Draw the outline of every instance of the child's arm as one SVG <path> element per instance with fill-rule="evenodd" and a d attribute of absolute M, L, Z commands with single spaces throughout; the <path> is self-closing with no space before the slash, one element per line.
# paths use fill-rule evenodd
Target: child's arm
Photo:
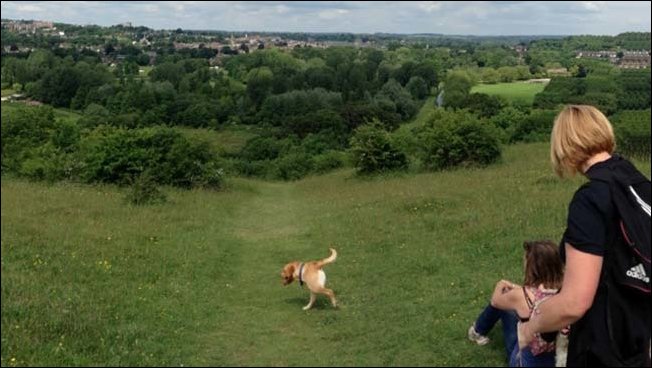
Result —
<path fill-rule="evenodd" d="M 491 300 L 491 305 L 496 308 L 503 310 L 515 310 L 519 309 L 519 304 L 522 292 L 520 287 L 518 285 L 506 280 L 501 280 L 496 284 Z"/>

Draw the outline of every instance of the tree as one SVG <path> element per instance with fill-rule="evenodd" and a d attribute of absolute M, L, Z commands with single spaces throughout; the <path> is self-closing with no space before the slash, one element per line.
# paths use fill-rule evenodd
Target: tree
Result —
<path fill-rule="evenodd" d="M 500 80 L 500 75 L 495 69 L 488 67 L 487 68 L 483 68 L 482 73 L 482 81 L 487 84 L 494 84 L 499 82 Z"/>
<path fill-rule="evenodd" d="M 169 62 L 165 62 L 155 67 L 149 74 L 150 79 L 153 81 L 169 81 L 177 89 L 183 76 L 184 72 L 183 68 L 178 64 L 173 63 Z"/>
<path fill-rule="evenodd" d="M 463 106 L 467 108 L 472 112 L 483 118 L 488 118 L 493 116 L 497 114 L 502 108 L 505 104 L 501 98 L 497 96 L 492 96 L 482 93 L 471 93 L 467 98 Z"/>
<path fill-rule="evenodd" d="M 465 71 L 454 71 L 449 73 L 444 86 L 444 106 L 457 107 L 461 107 L 468 96 L 472 86 L 472 82 L 470 76 Z"/>
<path fill-rule="evenodd" d="M 428 94 L 428 86 L 423 78 L 416 76 L 418 77 L 412 77 L 408 83 L 407 82 L 406 88 L 410 93 L 414 99 L 421 100 L 425 98 Z"/>
<path fill-rule="evenodd" d="M 259 68 L 255 68 L 250 71 L 247 76 L 247 95 L 255 106 L 260 106 L 270 93 L 272 89 L 274 76 L 269 67 L 261 67 Z"/>
<path fill-rule="evenodd" d="M 376 96 L 377 103 L 386 111 L 392 111 L 391 106 L 395 105 L 395 112 L 399 114 L 405 120 L 410 118 L 417 112 L 417 106 L 410 93 L 395 80 L 391 78 L 387 83 L 386 82 Z"/>

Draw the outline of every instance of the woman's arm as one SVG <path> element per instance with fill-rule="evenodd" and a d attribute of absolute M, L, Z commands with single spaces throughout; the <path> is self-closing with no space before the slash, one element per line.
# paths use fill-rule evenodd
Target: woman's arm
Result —
<path fill-rule="evenodd" d="M 565 246 L 566 256 L 566 267 L 561 293 L 551 297 L 539 305 L 529 322 L 519 324 L 518 329 L 519 346 L 524 348 L 533 338 L 534 333 L 557 331 L 568 325 L 573 323 L 580 319 L 592 305 L 598 287 L 603 261 L 603 257 L 579 251 L 566 242 Z"/>

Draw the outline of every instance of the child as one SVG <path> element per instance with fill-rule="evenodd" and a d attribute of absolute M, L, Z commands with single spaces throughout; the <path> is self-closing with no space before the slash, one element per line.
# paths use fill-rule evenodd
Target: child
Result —
<path fill-rule="evenodd" d="M 538 336 L 526 347 L 519 351 L 516 331 L 518 320 L 524 322 L 528 320 L 533 309 L 539 303 L 558 292 L 563 278 L 563 264 L 559 255 L 557 245 L 549 241 L 524 242 L 524 268 L 525 278 L 522 286 L 503 280 L 497 283 L 491 299 L 491 304 L 486 307 L 472 326 L 468 329 L 468 338 L 480 345 L 486 345 L 489 341 L 487 335 L 498 320 L 502 321 L 504 343 L 510 366 L 548 366 L 553 367 L 555 363 L 555 345 L 554 340 L 556 333 L 551 335 Z"/>

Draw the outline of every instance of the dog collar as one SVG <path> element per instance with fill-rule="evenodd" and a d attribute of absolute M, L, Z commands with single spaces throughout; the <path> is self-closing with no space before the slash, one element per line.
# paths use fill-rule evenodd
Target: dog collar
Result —
<path fill-rule="evenodd" d="M 302 263 L 300 264 L 299 273 L 299 282 L 300 286 L 303 286 L 304 283 L 302 279 L 302 273 L 304 265 L 304 263 Z"/>

